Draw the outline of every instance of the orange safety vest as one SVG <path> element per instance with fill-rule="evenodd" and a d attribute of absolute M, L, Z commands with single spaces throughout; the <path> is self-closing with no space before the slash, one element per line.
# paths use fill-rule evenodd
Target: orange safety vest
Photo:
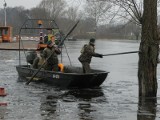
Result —
<path fill-rule="evenodd" d="M 64 65 L 61 63 L 59 63 L 58 66 L 59 67 L 61 72 L 64 72 Z"/>

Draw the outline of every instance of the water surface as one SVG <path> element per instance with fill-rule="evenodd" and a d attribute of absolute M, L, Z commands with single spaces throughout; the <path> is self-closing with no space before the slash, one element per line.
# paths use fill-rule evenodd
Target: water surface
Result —
<path fill-rule="evenodd" d="M 160 120 L 160 90 L 158 89 L 157 99 L 157 103 L 152 99 L 148 101 L 144 102 L 138 101 L 138 83 L 137 74 L 138 54 L 132 54 L 111 56 L 107 56 L 103 58 L 93 58 L 92 60 L 91 67 L 94 68 L 104 70 L 110 72 L 105 82 L 99 88 L 91 89 L 62 89 L 54 87 L 49 85 L 43 84 L 39 84 L 31 83 L 30 85 L 26 86 L 24 81 L 19 81 L 15 65 L 19 64 L 18 59 L 18 52 L 14 51 L 0 51 L 0 87 L 5 87 L 5 89 L 8 94 L 6 97 L 0 97 L 0 102 L 7 102 L 9 106 L 5 107 L 0 107 L 0 120 L 66 120 Z M 96 40 L 96 52 L 104 54 L 116 53 L 123 52 L 134 51 L 138 51 L 139 45 L 138 41 L 118 41 Z M 81 47 L 89 41 L 77 40 L 79 41 L 66 41 L 66 46 L 71 60 L 71 64 L 75 66 L 81 66 L 77 58 L 80 54 Z M 63 49 L 62 60 L 65 65 L 70 64 L 67 54 L 65 49 Z M 160 67 L 158 64 L 158 71 L 157 75 L 159 84 L 160 78 Z M 22 58 L 22 63 L 26 63 L 24 58 Z"/>

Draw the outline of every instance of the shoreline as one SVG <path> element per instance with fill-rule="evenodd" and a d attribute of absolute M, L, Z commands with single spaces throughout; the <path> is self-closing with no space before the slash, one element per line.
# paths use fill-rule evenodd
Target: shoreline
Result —
<path fill-rule="evenodd" d="M 38 44 L 38 42 L 36 41 L 23 41 L 22 43 L 21 41 L 20 49 L 36 49 Z M 3 42 L 5 43 L 0 43 L 0 49 L 19 49 L 19 42 L 14 42 L 8 43 L 10 42 Z"/>

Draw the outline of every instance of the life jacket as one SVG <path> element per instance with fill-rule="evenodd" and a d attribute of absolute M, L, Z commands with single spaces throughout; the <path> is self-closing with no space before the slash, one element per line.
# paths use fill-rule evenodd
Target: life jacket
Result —
<path fill-rule="evenodd" d="M 64 65 L 61 63 L 59 63 L 58 66 L 61 72 L 64 72 Z"/>

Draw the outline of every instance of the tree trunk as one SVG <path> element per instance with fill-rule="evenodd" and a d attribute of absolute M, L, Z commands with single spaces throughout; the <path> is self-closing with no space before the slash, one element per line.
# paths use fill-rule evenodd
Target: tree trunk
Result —
<path fill-rule="evenodd" d="M 146 99 L 143 97 L 139 97 L 138 107 L 137 114 L 137 120 L 155 120 L 156 119 L 157 107 L 157 98 L 147 99 Z"/>
<path fill-rule="evenodd" d="M 139 56 L 138 71 L 139 89 L 139 96 L 146 97 L 156 97 L 157 93 L 157 64 L 158 60 L 159 46 L 157 36 L 157 0 L 144 0 L 144 11 L 142 19 L 142 36 L 140 45 L 139 50 Z"/>

